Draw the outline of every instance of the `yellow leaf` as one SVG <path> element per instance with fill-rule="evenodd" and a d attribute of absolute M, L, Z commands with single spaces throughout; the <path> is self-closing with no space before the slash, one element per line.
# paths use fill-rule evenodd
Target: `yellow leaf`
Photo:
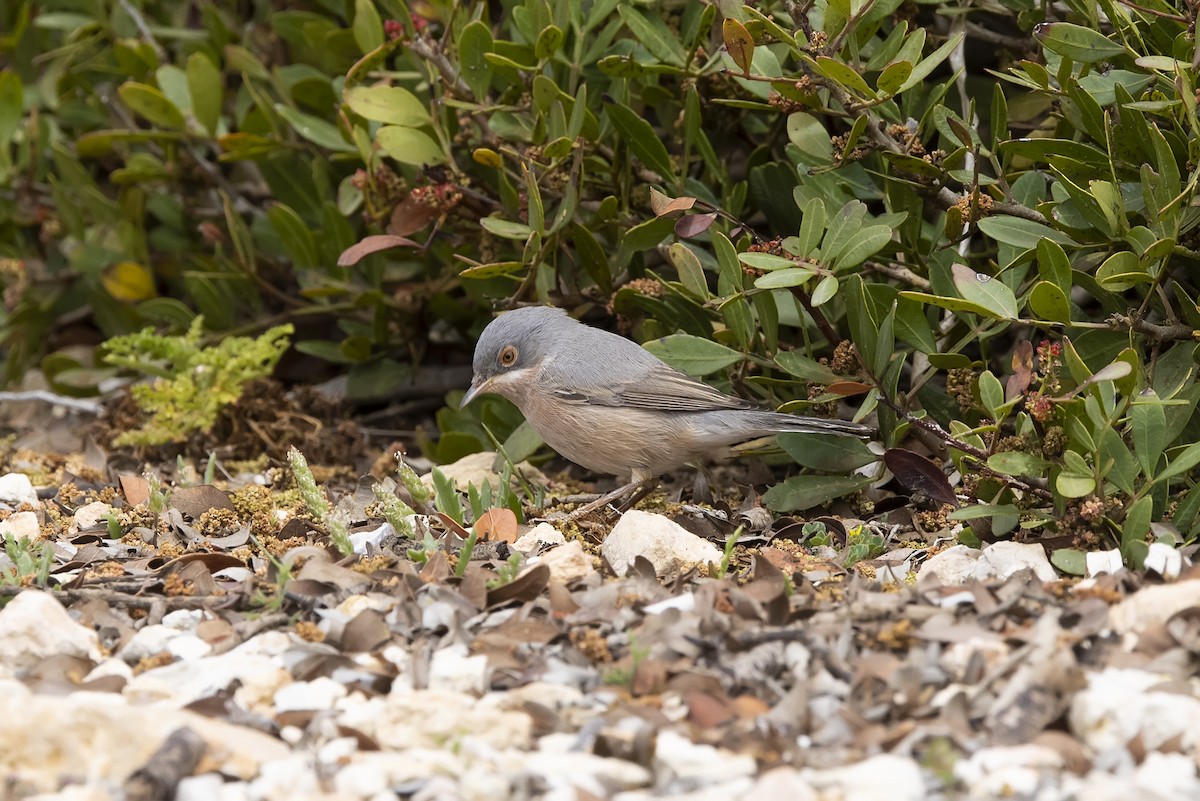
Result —
<path fill-rule="evenodd" d="M 723 40 L 727 51 L 732 59 L 742 71 L 744 75 L 749 75 L 754 53 L 754 39 L 744 25 L 735 19 L 728 18 L 723 21 L 722 30 Z"/>
<path fill-rule="evenodd" d="M 500 168 L 502 163 L 500 155 L 495 151 L 488 148 L 481 147 L 475 149 L 472 153 L 473 160 L 482 165 L 494 168 Z"/>
<path fill-rule="evenodd" d="M 101 275 L 101 282 L 104 288 L 111 297 L 125 303 L 134 303 L 155 297 L 157 293 L 152 272 L 142 264 L 130 261 L 124 261 L 111 266 Z"/>

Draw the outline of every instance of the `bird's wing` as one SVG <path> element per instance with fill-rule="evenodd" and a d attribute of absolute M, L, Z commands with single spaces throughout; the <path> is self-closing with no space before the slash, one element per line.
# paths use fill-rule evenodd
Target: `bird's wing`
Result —
<path fill-rule="evenodd" d="M 758 408 L 747 401 L 727 395 L 708 385 L 663 365 L 649 370 L 636 381 L 625 381 L 606 387 L 597 386 L 561 388 L 555 390 L 556 397 L 569 402 L 660 411 L 675 411 L 686 412 Z"/>

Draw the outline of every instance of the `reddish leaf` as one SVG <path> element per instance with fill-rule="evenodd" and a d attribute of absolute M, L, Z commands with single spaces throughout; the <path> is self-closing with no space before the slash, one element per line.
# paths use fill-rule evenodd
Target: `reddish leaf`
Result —
<path fill-rule="evenodd" d="M 502 541 L 510 544 L 515 542 L 517 538 L 518 522 L 516 516 L 511 509 L 500 507 L 494 507 L 483 513 L 475 524 L 475 530 L 480 539 L 487 541 Z"/>
<path fill-rule="evenodd" d="M 420 244 L 403 236 L 389 235 L 375 235 L 367 237 L 343 251 L 338 260 L 338 266 L 345 267 L 353 266 L 367 256 L 374 253 L 397 247 L 420 247 Z"/>
<path fill-rule="evenodd" d="M 885 464 L 905 487 L 915 492 L 923 492 L 933 500 L 956 507 L 960 505 L 947 478 L 939 465 L 926 457 L 902 448 L 891 448 L 886 450 L 883 459 Z"/>
<path fill-rule="evenodd" d="M 389 234 L 401 237 L 423 230 L 440 215 L 439 209 L 427 202 L 415 200 L 410 196 L 395 206 L 387 229 Z"/>
<path fill-rule="evenodd" d="M 1028 389 L 1033 377 L 1033 347 L 1031 342 L 1027 339 L 1020 342 L 1012 357 L 1012 368 L 1014 372 L 1007 380 L 1005 390 L 1005 400 L 1010 401 L 1022 394 Z"/>
<path fill-rule="evenodd" d="M 716 213 L 707 213 L 685 216 L 679 219 L 675 225 L 674 230 L 675 234 L 682 238 L 688 238 L 696 236 L 704 232 L 713 224 L 717 217 Z"/>
<path fill-rule="evenodd" d="M 674 198 L 652 189 L 650 203 L 652 211 L 658 216 L 662 216 L 676 212 L 689 210 L 693 207 L 697 199 L 689 196 Z"/>

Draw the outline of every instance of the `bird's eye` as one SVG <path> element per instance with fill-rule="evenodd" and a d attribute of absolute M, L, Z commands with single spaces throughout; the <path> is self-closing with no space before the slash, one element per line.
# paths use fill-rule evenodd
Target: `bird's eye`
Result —
<path fill-rule="evenodd" d="M 498 356 L 498 363 L 503 367 L 510 367 L 515 364 L 518 358 L 518 349 L 512 345 L 506 345 L 500 352 Z"/>

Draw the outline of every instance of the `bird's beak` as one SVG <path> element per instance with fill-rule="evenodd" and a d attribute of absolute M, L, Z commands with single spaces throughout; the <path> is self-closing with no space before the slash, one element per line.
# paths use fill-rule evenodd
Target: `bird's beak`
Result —
<path fill-rule="evenodd" d="M 482 381 L 474 380 L 460 402 L 460 408 L 463 408 L 479 395 L 488 391 L 488 387 L 491 382 L 491 378 Z"/>

